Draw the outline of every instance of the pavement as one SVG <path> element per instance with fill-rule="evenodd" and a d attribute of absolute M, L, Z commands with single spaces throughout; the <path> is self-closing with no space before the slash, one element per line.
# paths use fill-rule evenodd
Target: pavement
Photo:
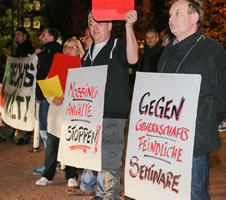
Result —
<path fill-rule="evenodd" d="M 5 142 L 1 142 L 0 145 L 0 200 L 87 200 L 91 198 L 87 196 L 82 196 L 70 195 L 66 192 L 68 188 L 65 180 L 63 171 L 58 170 L 53 181 L 51 185 L 45 186 L 36 186 L 35 182 L 41 177 L 36 175 L 32 175 L 31 171 L 41 166 L 43 162 L 44 154 L 43 147 L 42 143 L 41 143 L 39 152 L 32 152 L 32 144 L 28 144 L 20 146 L 10 141 Z M 210 154 L 210 180 L 209 191 L 213 200 L 226 200 L 226 131 L 221 133 L 221 137 L 222 145 L 221 149 L 215 152 Z M 123 192 L 123 183 L 122 185 L 122 195 L 121 199 L 129 200 L 131 198 L 124 197 Z M 2 128 L 0 128 L 0 136 L 2 133 Z M 20 137 L 18 135 L 16 138 Z M 79 173 L 81 174 L 81 170 Z M 151 198 L 149 199 L 155 200 Z"/>
<path fill-rule="evenodd" d="M 46 186 L 38 186 L 34 184 L 41 176 L 36 175 L 32 175 L 32 170 L 38 168 L 43 164 L 44 154 L 43 144 L 40 143 L 40 152 L 34 152 L 32 146 L 34 144 L 18 145 L 11 141 L 7 141 L 5 142 L 0 142 L 0 200 L 87 200 L 92 198 L 88 196 L 80 196 L 68 194 L 67 190 L 69 189 L 66 181 L 64 175 L 64 171 L 57 170 L 56 174 L 52 183 Z M 123 192 L 123 183 L 122 185 L 122 191 L 121 200 L 128 200 L 131 198 L 124 197 Z M 78 182 L 80 183 L 81 173 L 82 175 L 82 170 L 78 170 L 79 176 Z M 14 138 L 15 142 L 20 136 L 20 132 L 19 135 L 15 136 Z M 3 127 L 0 127 L 0 136 L 3 132 Z"/>

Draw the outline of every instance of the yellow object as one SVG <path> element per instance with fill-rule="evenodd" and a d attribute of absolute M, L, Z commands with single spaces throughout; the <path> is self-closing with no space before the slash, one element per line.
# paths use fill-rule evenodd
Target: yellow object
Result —
<path fill-rule="evenodd" d="M 54 97 L 61 97 L 63 95 L 63 91 L 61 85 L 58 75 L 57 75 L 53 77 L 48 79 L 42 80 L 37 80 L 38 83 L 40 87 L 45 98 Z"/>

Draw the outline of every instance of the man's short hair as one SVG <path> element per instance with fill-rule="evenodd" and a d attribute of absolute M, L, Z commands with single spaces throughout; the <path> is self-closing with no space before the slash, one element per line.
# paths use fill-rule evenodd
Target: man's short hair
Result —
<path fill-rule="evenodd" d="M 88 15 L 88 26 L 89 26 L 92 16 L 92 12 L 90 11 Z"/>
<path fill-rule="evenodd" d="M 47 29 L 49 34 L 49 35 L 54 37 L 54 41 L 57 41 L 60 35 L 59 33 L 55 28 L 51 27 L 45 27 L 43 30 Z"/>
<path fill-rule="evenodd" d="M 26 29 L 23 27 L 17 27 L 16 31 L 20 31 L 21 32 L 25 35 L 27 35 L 27 39 L 29 39 L 30 36 Z"/>
<path fill-rule="evenodd" d="M 192 13 L 196 13 L 194 12 L 198 13 L 199 16 L 198 25 L 201 26 L 203 18 L 203 2 L 200 0 L 186 0 L 188 3 L 189 11 L 190 15 Z M 172 1 L 175 2 L 179 0 L 177 0 Z"/>
<path fill-rule="evenodd" d="M 157 30 L 153 28 L 151 28 L 147 30 L 146 33 L 152 32 L 155 33 L 156 36 L 159 37 L 159 34 Z"/>
<path fill-rule="evenodd" d="M 94 21 L 98 23 L 112 23 L 112 21 L 110 20 L 104 21 L 106 20 L 102 21 L 98 21 L 93 17 L 92 12 L 91 10 L 88 15 L 88 28 L 91 21 L 91 19 L 92 17 Z"/>

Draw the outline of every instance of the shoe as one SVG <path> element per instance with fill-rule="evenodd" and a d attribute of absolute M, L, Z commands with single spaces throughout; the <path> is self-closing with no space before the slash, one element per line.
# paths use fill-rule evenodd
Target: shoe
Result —
<path fill-rule="evenodd" d="M 42 178 L 37 181 L 36 180 L 36 185 L 46 186 L 47 185 L 53 182 L 51 180 L 50 182 L 47 178 L 43 177 Z"/>
<path fill-rule="evenodd" d="M 28 143 L 30 142 L 22 138 L 19 138 L 16 142 L 17 146 L 18 145 L 30 144 Z"/>
<path fill-rule="evenodd" d="M 5 142 L 6 140 L 6 138 L 1 136 L 0 137 L 0 142 Z"/>
<path fill-rule="evenodd" d="M 68 187 L 78 187 L 78 183 L 74 178 L 70 178 L 69 180 L 68 178 Z"/>
<path fill-rule="evenodd" d="M 42 175 L 43 171 L 44 173 L 45 167 L 44 166 L 40 166 L 42 167 L 32 170 L 32 174 L 35 175 Z"/>
<path fill-rule="evenodd" d="M 226 122 L 223 121 L 218 127 L 218 131 L 221 132 L 225 131 L 226 129 Z"/>
<path fill-rule="evenodd" d="M 89 200 L 102 200 L 104 198 L 99 196 L 94 196 L 94 197 Z"/>

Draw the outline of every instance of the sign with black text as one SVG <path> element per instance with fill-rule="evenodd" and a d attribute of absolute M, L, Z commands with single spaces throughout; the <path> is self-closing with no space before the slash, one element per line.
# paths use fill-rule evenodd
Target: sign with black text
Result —
<path fill-rule="evenodd" d="M 2 118 L 5 123 L 14 128 L 27 131 L 31 131 L 34 129 L 35 113 L 35 100 L 36 78 L 38 58 L 34 53 L 33 55 L 26 57 L 22 58 L 18 58 L 8 57 L 7 59 L 5 72 L 2 85 L 0 101 L 1 111 Z"/>
<path fill-rule="evenodd" d="M 63 122 L 60 140 L 60 143 L 58 155 L 58 160 L 62 162 L 63 164 L 80 168 L 84 168 L 99 171 L 101 170 L 101 150 L 102 130 L 103 114 L 104 104 L 105 88 L 107 73 L 107 66 L 97 66 L 93 67 L 88 67 L 73 69 L 69 69 L 67 79 L 63 105 Z"/>
<path fill-rule="evenodd" d="M 143 73 L 140 72 L 136 74 L 130 119 L 125 171 L 125 195 L 140 200 L 151 200 L 149 199 L 160 200 L 164 199 L 171 200 L 179 199 L 182 200 L 190 200 L 191 182 L 191 176 L 196 117 L 201 79 L 200 75 L 150 73 Z"/>

